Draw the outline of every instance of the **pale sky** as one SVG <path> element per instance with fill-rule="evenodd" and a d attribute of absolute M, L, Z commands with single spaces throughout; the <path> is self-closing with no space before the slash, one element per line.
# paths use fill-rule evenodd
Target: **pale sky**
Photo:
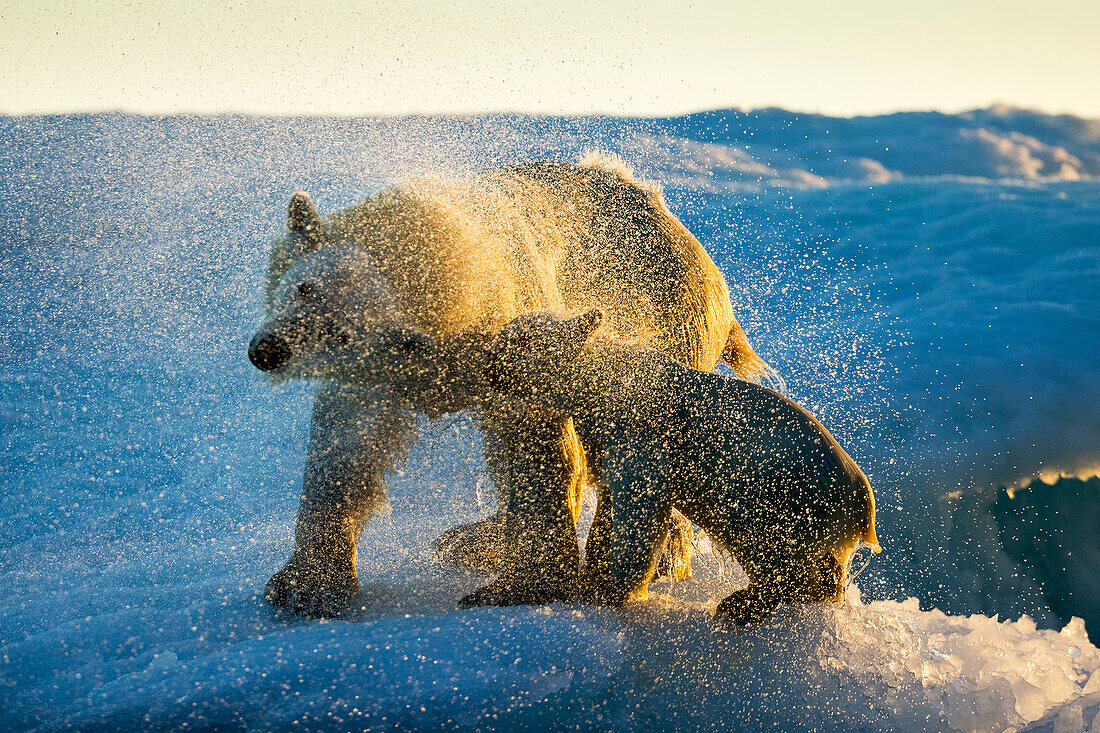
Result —
<path fill-rule="evenodd" d="M 999 102 L 1100 118 L 1100 0 L 910 0 L 728 0 L 724 2 L 498 2 L 491 0 L 356 2 L 211 2 L 201 0 L 159 2 L 0 1 L 0 113 L 93 111 L 302 113 L 347 115 L 494 111 L 660 115 L 724 107 L 782 106 L 794 110 L 849 115 L 909 109 L 963 110 Z"/>

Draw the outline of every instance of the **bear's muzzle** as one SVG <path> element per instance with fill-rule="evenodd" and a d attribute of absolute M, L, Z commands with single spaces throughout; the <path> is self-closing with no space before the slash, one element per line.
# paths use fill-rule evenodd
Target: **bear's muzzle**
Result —
<path fill-rule="evenodd" d="M 248 353 L 250 361 L 259 369 L 266 372 L 277 370 L 289 362 L 293 354 L 292 348 L 286 339 L 277 335 L 266 334 L 257 334 L 250 343 Z"/>

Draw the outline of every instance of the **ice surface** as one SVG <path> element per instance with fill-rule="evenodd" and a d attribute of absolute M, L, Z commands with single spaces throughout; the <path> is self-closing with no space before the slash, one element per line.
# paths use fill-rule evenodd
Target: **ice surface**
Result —
<path fill-rule="evenodd" d="M 362 610 L 351 620 L 319 622 L 292 621 L 261 605 L 256 595 L 267 569 L 287 547 L 287 531 L 252 532 L 188 551 L 144 548 L 143 557 L 85 570 L 80 591 L 24 593 L 20 612 L 5 611 L 4 623 L 39 621 L 37 629 L 0 650 L 9 724 L 47 730 L 301 729 L 306 730 L 564 729 L 601 730 L 663 730 L 675 726 L 796 730 L 1005 730 L 1086 701 L 1100 682 L 1100 651 L 1089 642 L 1078 618 L 1061 631 L 1039 630 L 1027 617 L 1013 623 L 920 610 L 917 600 L 862 603 L 854 586 L 847 604 L 782 608 L 768 623 L 753 629 L 720 630 L 709 620 L 713 605 L 699 600 L 729 592 L 738 582 L 702 569 L 694 582 L 660 590 L 648 602 L 617 611 L 581 606 L 451 611 L 455 598 L 481 579 L 434 568 L 426 542 L 447 523 L 442 518 L 395 514 L 370 530 L 364 542 Z M 396 541 L 404 551 L 387 562 Z"/>
<path fill-rule="evenodd" d="M 1100 660 L 1084 629 L 1096 634 L 1097 481 L 1023 482 L 1041 473 L 1089 477 L 1100 464 L 1100 304 L 1094 295 L 1100 268 L 1100 123 L 995 108 L 962 115 L 900 115 L 842 121 L 782 111 L 709 113 L 668 121 L 514 117 L 370 119 L 139 118 L 117 115 L 0 119 L 0 252 L 0 477 L 0 581 L 8 590 L 0 614 L 0 727 L 7 729 L 285 728 L 547 728 L 658 730 L 672 725 L 800 730 L 1080 730 L 1098 727 Z M 879 534 L 885 548 L 858 581 L 867 603 L 783 609 L 762 628 L 725 632 L 710 625 L 709 606 L 738 581 L 703 556 L 698 579 L 621 613 L 584 607 L 453 611 L 454 600 L 486 578 L 439 568 L 426 548 L 437 532 L 492 509 L 475 431 L 466 417 L 424 426 L 424 446 L 393 482 L 392 513 L 371 523 L 360 549 L 361 610 L 346 622 L 304 622 L 277 615 L 257 597 L 290 548 L 312 389 L 302 383 L 273 388 L 246 362 L 245 345 L 259 318 L 259 284 L 269 240 L 281 230 L 289 193 L 306 189 L 324 212 L 344 206 L 408 172 L 456 174 L 523 157 L 574 159 L 590 147 L 618 152 L 664 186 L 669 204 L 721 263 L 752 341 L 785 377 L 791 395 L 817 412 L 870 476 L 879 501 Z"/>

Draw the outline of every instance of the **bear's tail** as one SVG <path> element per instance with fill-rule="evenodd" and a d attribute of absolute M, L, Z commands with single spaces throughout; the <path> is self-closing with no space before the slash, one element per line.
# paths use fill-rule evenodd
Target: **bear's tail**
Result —
<path fill-rule="evenodd" d="M 766 386 L 780 392 L 785 392 L 785 383 L 779 373 L 764 361 L 752 348 L 745 333 L 737 321 L 733 320 L 726 344 L 722 354 L 722 359 L 740 378 Z"/>
<path fill-rule="evenodd" d="M 872 504 L 872 509 L 869 517 L 865 525 L 862 537 L 860 538 L 863 544 L 871 549 L 873 553 L 878 553 L 882 551 L 875 529 L 875 518 L 873 504 L 873 495 L 869 494 L 870 500 Z"/>
<path fill-rule="evenodd" d="M 866 509 L 864 513 L 861 540 L 864 545 L 870 547 L 873 553 L 879 553 L 882 549 L 876 534 L 876 511 L 874 493 L 865 475 L 857 467 L 865 492 Z"/>

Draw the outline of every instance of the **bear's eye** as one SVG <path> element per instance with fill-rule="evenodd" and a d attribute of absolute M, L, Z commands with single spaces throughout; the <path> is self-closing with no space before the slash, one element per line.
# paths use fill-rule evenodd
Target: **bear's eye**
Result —
<path fill-rule="evenodd" d="M 306 299 L 312 299 L 317 296 L 319 292 L 319 288 L 317 284 L 311 281 L 304 281 L 297 286 L 297 291 L 300 296 Z"/>

